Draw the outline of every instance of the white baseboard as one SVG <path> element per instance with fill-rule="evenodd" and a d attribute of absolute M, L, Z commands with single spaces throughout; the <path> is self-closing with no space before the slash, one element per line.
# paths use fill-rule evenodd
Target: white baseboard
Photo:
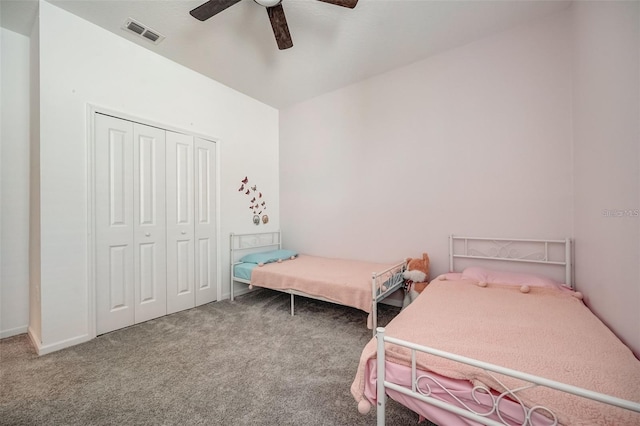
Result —
<path fill-rule="evenodd" d="M 14 336 L 21 334 L 27 333 L 28 329 L 28 325 L 23 325 L 25 326 L 16 327 L 11 329 L 5 330 L 0 330 L 0 339 L 2 339 Z"/>
<path fill-rule="evenodd" d="M 41 356 L 67 348 L 82 343 L 86 342 L 93 339 L 88 334 L 68 339 L 62 341 L 44 345 L 39 337 L 35 336 L 35 334 L 31 328 L 29 328 L 28 334 L 36 350 L 37 354 Z"/>
<path fill-rule="evenodd" d="M 234 298 L 248 293 L 252 292 L 256 290 L 256 288 L 252 289 L 248 289 L 250 288 L 247 286 L 246 287 L 240 290 L 235 290 L 234 293 Z M 224 296 L 224 299 L 228 299 L 230 298 L 230 294 L 227 294 L 225 298 Z"/>
<path fill-rule="evenodd" d="M 41 340 L 40 338 L 33 329 L 32 327 L 28 327 L 28 329 L 27 333 L 30 340 L 37 353 L 39 353 L 39 349 L 41 345 Z"/>

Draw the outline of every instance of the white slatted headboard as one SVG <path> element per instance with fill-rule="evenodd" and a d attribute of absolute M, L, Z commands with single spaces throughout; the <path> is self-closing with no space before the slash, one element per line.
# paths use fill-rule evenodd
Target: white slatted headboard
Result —
<path fill-rule="evenodd" d="M 282 248 L 281 234 L 280 231 L 272 231 L 268 232 L 244 233 L 230 233 L 230 300 L 234 301 L 234 265 L 238 263 L 240 258 L 244 255 L 261 251 L 278 249 Z M 247 281 L 239 281 L 242 282 L 249 282 Z"/>
<path fill-rule="evenodd" d="M 572 263 L 572 242 L 570 238 L 558 240 L 490 238 L 472 237 L 449 235 L 449 271 L 454 272 L 454 259 L 461 259 L 500 260 L 500 261 L 530 263 L 565 267 L 565 284 L 573 288 Z"/>
<path fill-rule="evenodd" d="M 230 233 L 230 246 L 231 262 L 232 264 L 238 261 L 238 254 L 243 255 L 254 252 L 260 251 L 264 251 L 265 248 L 274 249 L 278 249 L 282 248 L 281 243 L 281 235 L 280 231 L 272 231 L 268 232 L 242 233 Z"/>

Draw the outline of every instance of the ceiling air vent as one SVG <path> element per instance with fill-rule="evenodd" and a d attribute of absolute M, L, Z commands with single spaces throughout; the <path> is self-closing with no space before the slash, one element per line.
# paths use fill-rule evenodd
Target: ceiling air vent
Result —
<path fill-rule="evenodd" d="M 144 38 L 150 41 L 155 44 L 160 43 L 165 37 L 158 32 L 136 21 L 129 17 L 125 22 L 122 28 L 132 32 L 139 36 Z"/>
<path fill-rule="evenodd" d="M 156 42 L 159 40 L 160 37 L 161 36 L 149 30 L 147 30 L 142 34 L 143 36 L 144 37 L 150 40 L 155 43 Z"/>

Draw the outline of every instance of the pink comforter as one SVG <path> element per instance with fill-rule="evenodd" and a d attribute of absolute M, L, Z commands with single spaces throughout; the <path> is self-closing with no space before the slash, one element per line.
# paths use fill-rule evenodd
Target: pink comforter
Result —
<path fill-rule="evenodd" d="M 584 304 L 569 293 L 543 288 L 532 288 L 530 293 L 521 293 L 518 287 L 490 285 L 484 288 L 471 281 L 433 281 L 416 301 L 395 318 L 386 329 L 387 335 L 581 387 L 640 403 L 640 363 L 631 352 Z M 555 412 L 561 424 L 572 425 L 640 425 L 640 414 L 598 403 L 571 395 L 560 395 L 555 391 L 540 387 L 518 393 L 527 406 L 543 405 Z M 448 377 L 484 384 L 500 392 L 504 390 L 498 382 L 482 370 L 425 354 L 419 354 L 417 361 L 418 367 Z M 351 391 L 357 402 L 363 398 L 365 365 L 368 359 L 376 357 L 376 342 L 374 337 L 364 349 Z M 405 365 L 410 365 L 408 350 L 387 344 L 388 360 Z M 523 383 L 518 380 L 498 375 L 505 386 L 514 389 Z"/>
<path fill-rule="evenodd" d="M 299 255 L 296 259 L 284 261 L 280 263 L 271 263 L 253 269 L 251 277 L 252 285 L 280 290 L 297 290 L 313 296 L 319 296 L 340 304 L 357 308 L 368 313 L 372 312 L 372 273 L 385 270 L 394 265 L 377 263 L 303 255 Z"/>

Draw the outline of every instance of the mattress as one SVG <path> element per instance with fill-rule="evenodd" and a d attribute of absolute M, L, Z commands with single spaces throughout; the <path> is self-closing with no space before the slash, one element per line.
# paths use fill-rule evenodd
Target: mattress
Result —
<path fill-rule="evenodd" d="M 521 292 L 519 287 L 492 284 L 482 287 L 469 280 L 433 281 L 413 303 L 390 322 L 386 329 L 386 335 L 584 388 L 633 401 L 640 401 L 640 363 L 626 346 L 577 298 L 570 293 L 546 288 L 531 288 L 528 293 Z M 518 394 L 526 406 L 542 405 L 554 411 L 562 425 L 640 425 L 640 414 L 566 394 L 559 396 L 556 391 L 538 386 Z M 520 380 L 498 375 L 500 382 L 483 370 L 426 354 L 418 354 L 417 368 L 466 384 L 468 393 L 470 385 L 483 385 L 498 392 L 519 387 L 523 384 Z M 375 370 L 368 364 L 376 355 L 376 342 L 373 338 L 363 350 L 357 374 L 350 390 L 357 402 L 365 399 L 375 406 L 375 396 L 364 384 L 375 380 Z M 388 361 L 407 367 L 411 364 L 408 350 L 387 343 L 386 352 Z"/>

